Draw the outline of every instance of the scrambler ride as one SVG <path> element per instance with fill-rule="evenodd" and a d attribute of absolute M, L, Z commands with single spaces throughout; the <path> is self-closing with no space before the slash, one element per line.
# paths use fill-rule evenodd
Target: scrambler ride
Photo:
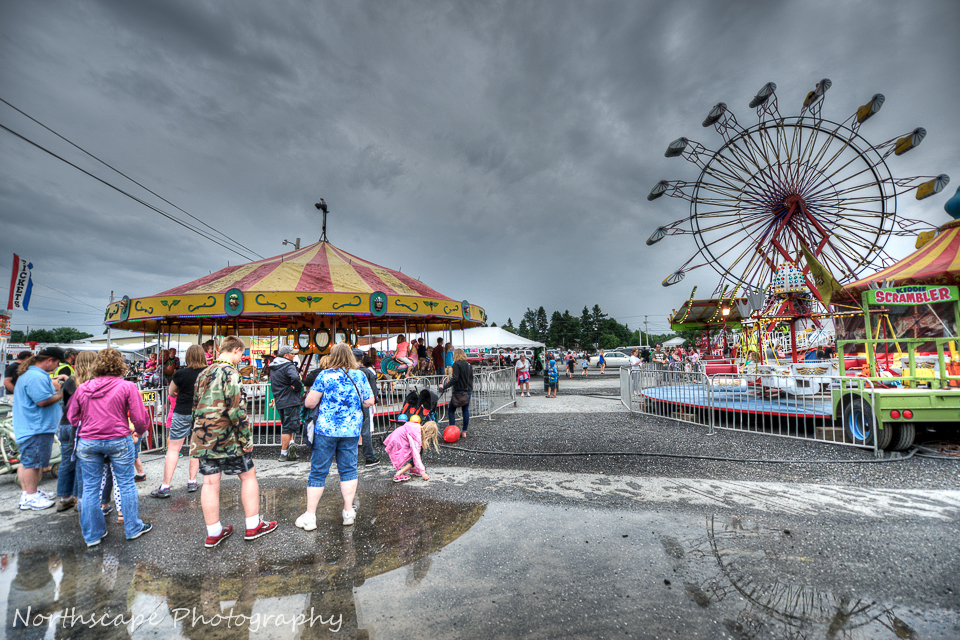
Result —
<path fill-rule="evenodd" d="M 934 284 L 897 286 L 868 289 L 862 292 L 863 327 L 865 336 L 877 337 L 838 340 L 840 377 L 849 375 L 848 363 L 860 366 L 859 377 L 869 381 L 870 385 L 857 387 L 847 382 L 832 391 L 836 417 L 841 417 L 844 430 L 854 443 L 881 449 L 904 450 L 912 445 L 918 428 L 935 425 L 950 427 L 960 434 L 960 358 L 958 354 L 960 318 L 960 287 Z M 940 327 L 940 337 L 903 338 L 893 336 L 880 336 L 883 325 L 873 327 L 872 318 L 884 319 L 887 313 L 898 308 L 919 325 Z M 844 357 L 848 348 L 855 349 L 865 347 L 865 359 Z M 897 350 L 895 354 L 888 353 L 891 346 Z M 960 225 L 953 229 L 960 236 Z"/>

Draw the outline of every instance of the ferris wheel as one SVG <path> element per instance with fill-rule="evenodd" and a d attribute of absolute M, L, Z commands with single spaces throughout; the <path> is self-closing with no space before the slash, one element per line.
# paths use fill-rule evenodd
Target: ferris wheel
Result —
<path fill-rule="evenodd" d="M 851 280 L 869 267 L 886 266 L 894 261 L 883 249 L 891 235 L 916 235 L 936 226 L 896 215 L 896 197 L 915 188 L 918 201 L 941 192 L 950 180 L 947 175 L 893 178 L 886 162 L 890 155 L 900 156 L 920 144 L 927 132 L 921 127 L 875 146 L 859 134 L 860 126 L 880 110 L 885 97 L 878 93 L 841 123 L 824 119 L 820 113 L 831 81 L 823 78 L 806 97 L 798 116 L 784 117 L 778 111 L 775 83 L 766 83 L 749 103 L 760 122 L 744 128 L 724 102 L 716 104 L 701 125 L 715 128 L 724 141 L 716 152 L 684 136 L 670 143 L 664 156 L 684 158 L 701 169 L 695 182 L 660 180 L 646 197 L 652 201 L 665 195 L 689 200 L 689 216 L 656 229 L 646 242 L 651 246 L 669 235 L 692 234 L 699 248 L 692 258 L 662 281 L 664 286 L 676 284 L 691 270 L 708 264 L 722 276 L 717 291 L 730 285 L 756 291 L 769 284 L 778 268 L 786 264 L 799 265 L 804 245 L 840 283 Z"/>

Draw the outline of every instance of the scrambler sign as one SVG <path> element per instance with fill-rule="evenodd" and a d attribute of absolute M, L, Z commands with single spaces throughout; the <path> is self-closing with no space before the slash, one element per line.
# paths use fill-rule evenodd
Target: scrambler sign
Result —
<path fill-rule="evenodd" d="M 953 302 L 958 300 L 958 287 L 954 286 L 922 285 L 905 286 L 872 290 L 867 290 L 868 303 L 872 305 L 914 305 L 944 302 Z"/>

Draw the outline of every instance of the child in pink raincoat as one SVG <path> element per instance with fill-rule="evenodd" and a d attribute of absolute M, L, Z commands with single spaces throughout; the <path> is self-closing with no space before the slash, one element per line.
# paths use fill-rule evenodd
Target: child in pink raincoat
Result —
<path fill-rule="evenodd" d="M 438 440 L 439 436 L 436 422 L 430 421 L 424 424 L 419 424 L 420 416 L 412 416 L 410 420 L 395 429 L 384 441 L 385 450 L 397 472 L 392 481 L 397 483 L 411 480 L 407 472 L 421 476 L 425 481 L 430 479 L 426 472 L 420 454 L 425 443 L 428 448 L 432 444 L 435 450 L 439 452 Z"/>

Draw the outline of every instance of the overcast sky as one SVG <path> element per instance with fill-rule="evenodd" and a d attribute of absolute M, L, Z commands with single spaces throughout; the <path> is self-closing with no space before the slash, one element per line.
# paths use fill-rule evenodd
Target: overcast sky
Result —
<path fill-rule="evenodd" d="M 648 313 L 651 331 L 666 329 L 666 315 L 688 298 L 692 284 L 708 295 L 718 281 L 715 272 L 701 268 L 670 289 L 659 283 L 697 251 L 692 236 L 671 237 L 651 248 L 643 242 L 657 226 L 686 216 L 687 202 L 666 197 L 649 203 L 645 196 L 659 179 L 696 179 L 694 165 L 662 156 L 668 143 L 683 134 L 715 150 L 722 138 L 699 124 L 713 105 L 722 100 L 748 125 L 757 119 L 746 104 L 765 82 L 775 81 L 782 115 L 798 115 L 803 98 L 825 76 L 833 81 L 822 115 L 840 122 L 878 91 L 887 97 L 881 112 L 860 129 L 875 144 L 923 125 L 929 134 L 918 149 L 888 162 L 894 176 L 954 174 L 948 191 L 922 202 L 902 197 L 898 211 L 938 224 L 949 220 L 942 206 L 960 181 L 960 37 L 960 2 L 863 1 L 727 2 L 356 2 L 144 0 L 45 2 L 1 1 L 0 6 L 0 97 L 264 257 L 283 253 L 283 239 L 315 242 L 322 226 L 313 204 L 323 196 L 331 209 L 327 237 L 344 250 L 422 280 L 445 295 L 483 305 L 491 321 L 518 323 L 526 307 L 579 311 L 594 304 L 636 329 Z M 134 297 L 154 294 L 244 259 L 191 232 L 0 129 L 0 280 L 4 296 L 14 251 L 34 262 L 35 290 L 30 312 L 14 315 L 14 328 L 72 326 L 97 334 L 110 293 Z M 172 214 L 184 215 L 102 166 L 2 103 L 0 123 L 89 171 Z M 901 242 L 890 250 L 906 256 L 913 243 Z"/>

